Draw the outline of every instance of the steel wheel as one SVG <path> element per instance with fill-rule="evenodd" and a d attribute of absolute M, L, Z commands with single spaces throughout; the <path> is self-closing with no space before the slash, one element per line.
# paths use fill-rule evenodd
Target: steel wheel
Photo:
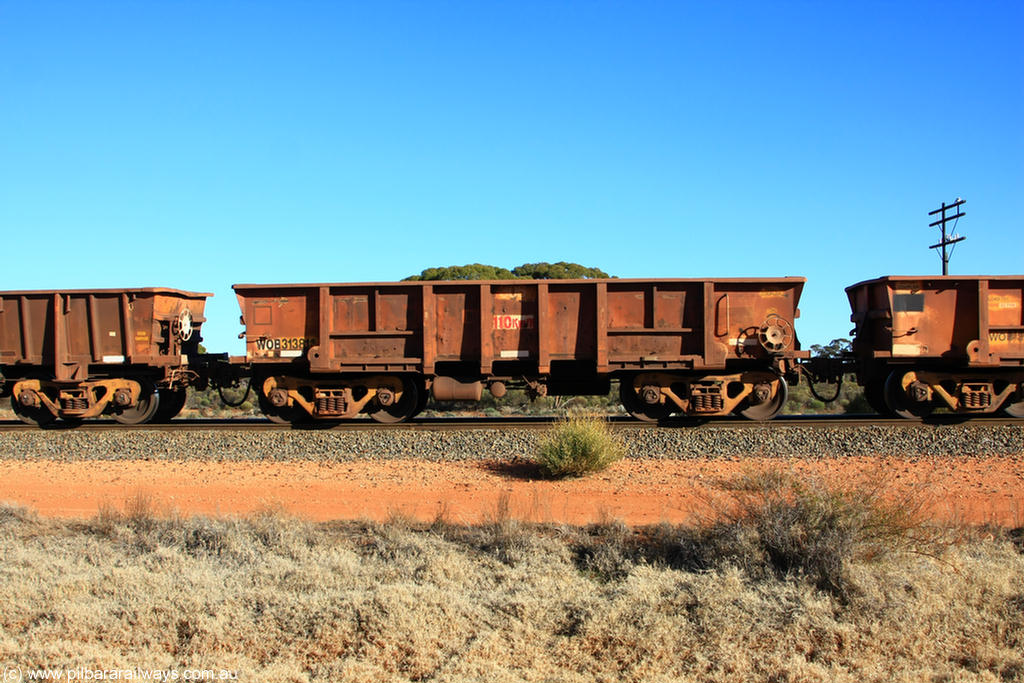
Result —
<path fill-rule="evenodd" d="M 1024 418 L 1024 398 L 1014 403 L 1004 403 L 1002 408 L 1003 412 L 1012 417 L 1019 418 Z"/>
<path fill-rule="evenodd" d="M 907 419 L 919 418 L 928 416 L 934 410 L 932 405 L 913 401 L 907 395 L 902 385 L 902 381 L 907 372 L 896 370 L 890 374 L 885 383 L 884 394 L 885 402 L 891 413 L 895 416 Z"/>
<path fill-rule="evenodd" d="M 157 411 L 153 418 L 153 422 L 163 423 L 168 422 L 179 414 L 184 407 L 187 400 L 187 390 L 184 386 L 177 388 L 161 388 L 158 390 L 159 398 L 159 403 Z"/>
<path fill-rule="evenodd" d="M 760 421 L 768 420 L 773 418 L 782 410 L 788 398 L 788 385 L 784 378 L 780 377 L 777 380 L 778 383 L 774 395 L 766 401 L 755 405 L 751 405 L 740 410 L 740 414 L 744 417 L 751 420 Z"/>
<path fill-rule="evenodd" d="M 273 406 L 265 396 L 261 393 L 257 391 L 258 403 L 260 410 L 267 419 L 277 424 L 290 424 L 294 421 L 291 417 L 298 411 L 293 407 L 286 406 L 281 408 Z"/>
<path fill-rule="evenodd" d="M 887 405 L 885 397 L 885 382 L 881 380 L 872 380 L 865 384 L 863 389 L 866 401 L 873 410 L 879 415 L 885 417 L 892 417 L 893 413 Z"/>
<path fill-rule="evenodd" d="M 57 418 L 45 406 L 30 407 L 24 406 L 18 401 L 16 396 L 11 395 L 11 405 L 15 414 L 22 422 L 30 425 L 44 427 L 54 422 Z"/>
<path fill-rule="evenodd" d="M 143 380 L 137 380 L 141 386 L 141 391 L 139 399 L 135 405 L 115 411 L 112 419 L 122 424 L 132 425 L 146 423 L 152 421 L 159 408 L 160 396 L 155 387 L 151 382 Z"/>
<path fill-rule="evenodd" d="M 635 391 L 632 385 L 632 380 L 623 378 L 620 382 L 620 402 L 629 414 L 639 420 L 647 422 L 657 422 L 668 417 L 671 412 L 668 406 L 662 403 L 656 404 L 648 404 L 642 401 Z"/>
<path fill-rule="evenodd" d="M 410 418 L 411 419 L 420 414 L 425 408 L 429 400 L 430 396 L 429 392 L 425 388 L 422 383 L 417 383 L 416 386 L 418 394 L 418 398 L 416 406 Z"/>
<path fill-rule="evenodd" d="M 367 406 L 367 411 L 372 419 L 380 423 L 394 423 L 401 422 L 413 416 L 417 411 L 419 404 L 419 393 L 414 382 L 408 379 L 402 379 L 402 394 L 399 400 L 389 405 L 382 405 L 375 399 Z"/>

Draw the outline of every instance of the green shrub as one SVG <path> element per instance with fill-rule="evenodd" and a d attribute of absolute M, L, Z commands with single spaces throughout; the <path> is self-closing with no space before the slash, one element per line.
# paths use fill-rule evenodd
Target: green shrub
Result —
<path fill-rule="evenodd" d="M 542 439 L 538 447 L 537 460 L 542 470 L 548 475 L 554 477 L 582 476 L 589 473 L 603 470 L 623 456 L 623 448 L 618 438 L 612 434 L 607 422 L 600 417 L 589 415 L 571 415 L 557 423 Z"/>

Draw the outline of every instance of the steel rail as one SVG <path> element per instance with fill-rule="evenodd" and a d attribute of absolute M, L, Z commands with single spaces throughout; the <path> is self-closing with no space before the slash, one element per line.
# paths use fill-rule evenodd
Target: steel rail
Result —
<path fill-rule="evenodd" d="M 553 416 L 525 416 L 509 418 L 477 417 L 430 417 L 397 424 L 385 424 L 366 419 L 357 419 L 293 425 L 275 423 L 263 418 L 225 419 L 203 418 L 176 419 L 168 423 L 156 424 L 123 425 L 110 420 L 93 420 L 74 425 L 65 425 L 59 421 L 41 431 L 279 431 L 284 430 L 307 431 L 331 430 L 344 431 L 392 430 L 421 431 L 454 431 L 488 429 L 546 429 L 560 419 Z M 626 416 L 612 416 L 609 421 L 613 428 L 659 429 L 770 429 L 776 427 L 798 427 L 821 428 L 877 426 L 894 427 L 935 426 L 965 424 L 992 426 L 1013 425 L 1024 426 L 1022 419 L 997 416 L 968 418 L 956 415 L 942 415 L 919 419 L 888 418 L 870 415 L 789 415 L 762 422 L 733 418 L 708 418 L 704 419 L 672 418 L 656 423 L 638 421 Z M 0 432 L 37 431 L 41 428 L 13 419 L 0 419 Z"/>

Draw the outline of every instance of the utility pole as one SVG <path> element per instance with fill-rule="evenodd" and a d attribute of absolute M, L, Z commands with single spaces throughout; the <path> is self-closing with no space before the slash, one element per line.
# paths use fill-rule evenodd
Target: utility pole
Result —
<path fill-rule="evenodd" d="M 935 245 L 931 245 L 929 248 L 936 249 L 941 247 L 942 271 L 942 275 L 948 275 L 948 266 L 949 258 L 951 254 L 947 252 L 947 246 L 963 241 L 967 237 L 952 235 L 947 238 L 946 225 L 948 221 L 957 221 L 966 214 L 960 211 L 959 207 L 967 201 L 957 197 L 954 203 L 947 205 L 944 201 L 939 209 L 929 212 L 929 216 L 941 213 L 941 219 L 934 222 L 930 223 L 929 227 L 940 226 L 941 232 L 941 241 Z M 945 212 L 956 209 L 957 213 L 951 216 L 947 216 Z"/>

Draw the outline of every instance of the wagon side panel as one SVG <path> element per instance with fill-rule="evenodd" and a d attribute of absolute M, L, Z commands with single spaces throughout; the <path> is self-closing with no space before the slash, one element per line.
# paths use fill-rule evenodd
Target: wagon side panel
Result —
<path fill-rule="evenodd" d="M 704 284 L 699 282 L 629 282 L 617 283 L 613 281 L 607 284 L 605 311 L 608 361 L 612 367 L 624 369 L 648 367 L 682 367 L 703 365 L 705 345 L 704 333 L 705 291 Z"/>
<path fill-rule="evenodd" d="M 787 280 L 747 281 L 713 281 L 713 291 L 707 314 L 707 325 L 712 331 L 706 353 L 709 365 L 729 364 L 740 361 L 763 361 L 774 355 L 788 357 L 800 349 L 796 333 L 796 320 L 799 315 L 798 305 L 803 285 L 802 281 Z"/>
<path fill-rule="evenodd" d="M 989 280 L 984 302 L 987 313 L 987 327 L 984 337 L 988 344 L 989 361 L 997 363 L 1018 364 L 1024 362 L 1024 278 L 1018 279 Z"/>
<path fill-rule="evenodd" d="M 880 351 L 889 354 L 892 341 L 891 334 L 891 308 L 888 302 L 888 289 L 883 282 L 873 281 L 856 284 L 847 288 L 846 292 L 851 311 L 850 321 L 854 324 L 852 347 L 854 353 L 863 360 L 879 357 Z"/>
<path fill-rule="evenodd" d="M 950 361 L 966 361 L 968 344 L 978 338 L 979 305 L 977 281 L 949 280 L 937 281 L 896 279 L 889 283 L 889 299 L 891 303 L 891 353 L 893 358 L 943 358 Z"/>
<path fill-rule="evenodd" d="M 29 362 L 34 358 L 38 363 L 42 355 L 42 344 L 45 338 L 40 324 L 33 324 L 33 318 L 38 317 L 40 323 L 48 319 L 46 299 L 41 300 L 41 306 L 35 305 L 25 296 L 3 293 L 0 297 L 0 358 L 0 364 L 11 365 Z"/>
<path fill-rule="evenodd" d="M 5 311 L 5 362 L 36 365 L 52 364 L 54 355 L 54 298 L 52 294 L 43 293 L 17 294 L 5 295 L 4 307 Z"/>
<path fill-rule="evenodd" d="M 235 287 L 245 327 L 246 358 L 256 364 L 290 362 L 303 358 L 307 351 L 320 344 L 319 305 L 319 288 L 314 286 L 298 288 L 276 289 L 272 287 Z"/>
<path fill-rule="evenodd" d="M 489 286 L 490 310 L 485 313 L 485 320 L 491 321 L 485 334 L 490 338 L 488 353 L 492 368 L 499 372 L 513 364 L 517 365 L 521 362 L 540 363 L 542 354 L 549 358 L 552 350 L 550 343 L 555 336 L 561 334 L 553 323 L 554 319 L 550 317 L 549 302 L 545 301 L 544 316 L 539 316 L 541 291 L 547 292 L 547 285 L 529 281 L 519 283 L 495 283 Z M 540 334 L 543 319 L 553 321 L 543 331 L 544 343 L 542 348 Z"/>
<path fill-rule="evenodd" d="M 125 341 L 125 329 L 122 310 L 126 298 L 120 294 L 108 293 L 86 294 L 78 300 L 79 309 L 85 308 L 75 326 L 83 332 L 78 335 L 81 342 L 87 340 L 88 344 L 78 343 L 82 353 L 88 353 L 93 363 L 105 363 L 124 362 L 129 355 Z"/>
<path fill-rule="evenodd" d="M 434 364 L 447 363 L 467 363 L 480 364 L 482 330 L 480 300 L 481 291 L 479 285 L 469 284 L 439 284 L 432 287 L 431 305 L 425 317 L 430 319 L 430 329 L 423 332 L 430 335 L 431 358 Z"/>
<path fill-rule="evenodd" d="M 597 283 L 585 283 L 560 285 L 552 282 L 548 287 L 545 321 L 552 321 L 545 326 L 546 334 L 541 342 L 550 361 L 596 362 L 597 354 Z"/>
<path fill-rule="evenodd" d="M 320 322 L 321 350 L 320 367 L 336 371 L 355 370 L 408 370 L 418 366 L 422 361 L 422 287 L 417 285 L 397 285 L 337 285 L 325 286 L 324 309 Z M 325 348 L 328 355 L 322 356 Z"/>

